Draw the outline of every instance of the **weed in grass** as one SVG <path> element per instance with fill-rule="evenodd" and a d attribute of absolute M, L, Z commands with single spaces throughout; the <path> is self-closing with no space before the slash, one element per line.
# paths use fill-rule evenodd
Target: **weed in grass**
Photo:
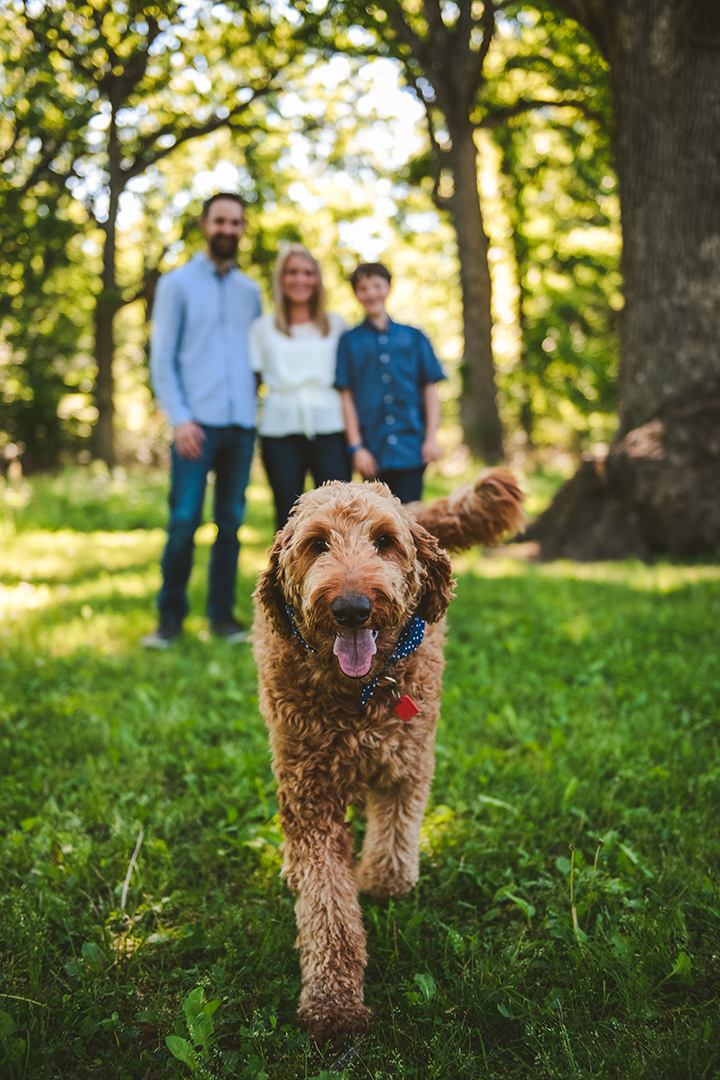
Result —
<path fill-rule="evenodd" d="M 457 560 L 458 595 L 450 610 L 445 683 L 433 799 L 423 827 L 420 883 L 408 897 L 383 904 L 362 899 L 370 959 L 366 984 L 376 1023 L 366 1038 L 337 1052 L 312 1049 L 294 1021 L 299 981 L 292 899 L 281 879 L 275 790 L 248 648 L 202 638 L 205 620 L 194 614 L 178 647 L 158 656 L 139 649 L 139 637 L 153 625 L 162 531 L 128 531 L 121 512 L 105 505 L 102 533 L 38 530 L 31 499 L 23 531 L 5 536 L 0 568 L 5 618 L 0 630 L 0 850 L 0 1076 L 9 1080 L 178 1080 L 192 1071 L 168 1049 L 167 1037 L 185 1040 L 208 1076 L 282 1080 L 317 1078 L 602 1078 L 606 1080 L 711 1080 L 720 1076 L 720 765 L 718 647 L 719 567 L 533 565 L 469 555 Z M 269 500 L 256 481 L 241 561 L 240 613 L 248 618 L 253 581 L 270 540 Z M 204 527 L 191 586 L 193 612 L 202 612 L 210 528 Z M 79 506 L 97 496 L 73 479 Z"/>

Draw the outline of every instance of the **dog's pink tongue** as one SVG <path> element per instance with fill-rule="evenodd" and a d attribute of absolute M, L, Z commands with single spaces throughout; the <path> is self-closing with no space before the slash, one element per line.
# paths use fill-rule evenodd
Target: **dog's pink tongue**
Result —
<path fill-rule="evenodd" d="M 370 629 L 359 629 L 357 630 L 342 630 L 338 632 L 334 644 L 333 652 L 337 656 L 341 670 L 349 677 L 358 678 L 367 674 L 372 664 L 372 658 L 377 650 L 373 633 Z"/>

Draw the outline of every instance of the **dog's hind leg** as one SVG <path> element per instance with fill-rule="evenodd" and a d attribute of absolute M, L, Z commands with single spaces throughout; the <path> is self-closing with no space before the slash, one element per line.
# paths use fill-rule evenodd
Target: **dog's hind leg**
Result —
<path fill-rule="evenodd" d="M 432 760 L 420 763 L 417 774 L 410 779 L 404 779 L 389 788 L 369 791 L 366 796 L 367 827 L 362 851 L 356 874 L 359 890 L 378 898 L 396 897 L 407 893 L 417 882 L 419 874 L 419 836 L 424 811 L 428 800 L 434 764 Z"/>
<path fill-rule="evenodd" d="M 286 792 L 280 791 L 280 802 L 284 836 L 285 873 L 290 887 L 297 895 L 296 914 L 302 983 L 298 1014 L 301 1023 L 318 1042 L 362 1033 L 367 1029 L 370 1013 L 363 1000 L 363 975 L 367 960 L 365 938 L 352 859 L 352 840 L 344 820 L 344 811 L 337 802 L 329 815 L 327 806 L 292 805 Z"/>

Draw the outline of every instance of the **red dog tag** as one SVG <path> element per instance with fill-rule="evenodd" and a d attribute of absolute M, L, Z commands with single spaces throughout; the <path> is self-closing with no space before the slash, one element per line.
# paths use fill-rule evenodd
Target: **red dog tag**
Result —
<path fill-rule="evenodd" d="M 398 702 L 394 709 L 399 718 L 406 723 L 420 711 L 412 699 L 407 695 L 403 695 Z"/>

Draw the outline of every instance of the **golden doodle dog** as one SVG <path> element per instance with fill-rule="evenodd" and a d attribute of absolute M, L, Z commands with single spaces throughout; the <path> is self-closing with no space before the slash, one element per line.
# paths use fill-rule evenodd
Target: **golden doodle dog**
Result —
<path fill-rule="evenodd" d="M 258 668 L 260 707 L 269 729 L 284 837 L 284 874 L 295 896 L 302 983 L 297 1016 L 317 1041 L 363 1032 L 371 1015 L 362 998 L 366 950 L 358 891 L 382 898 L 405 895 L 418 881 L 420 828 L 434 770 L 434 740 L 440 702 L 445 611 L 453 594 L 449 551 L 494 542 L 520 525 L 522 495 L 511 473 L 495 469 L 436 503 L 402 505 L 384 484 L 331 482 L 302 496 L 286 526 L 278 533 L 255 594 L 254 653 Z M 365 808 L 367 827 L 362 854 L 356 865 L 346 811 L 354 799 Z"/>

